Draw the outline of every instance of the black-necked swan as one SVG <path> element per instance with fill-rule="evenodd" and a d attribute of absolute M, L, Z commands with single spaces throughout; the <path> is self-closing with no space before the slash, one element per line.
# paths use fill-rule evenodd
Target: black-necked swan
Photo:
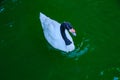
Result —
<path fill-rule="evenodd" d="M 70 31 L 75 37 L 76 35 L 75 30 L 73 29 L 69 22 L 65 22 L 61 23 L 61 24 L 54 20 L 48 17 L 42 13 L 40 11 L 40 19 L 41 23 L 45 38 L 51 46 L 57 49 L 65 52 L 69 52 L 74 50 L 75 48 L 75 46 L 72 38 L 69 33 Z"/>

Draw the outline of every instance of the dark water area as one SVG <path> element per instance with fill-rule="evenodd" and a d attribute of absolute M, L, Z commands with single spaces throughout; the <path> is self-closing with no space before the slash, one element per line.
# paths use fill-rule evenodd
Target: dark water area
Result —
<path fill-rule="evenodd" d="M 0 80 L 119 80 L 120 78 L 120 39 L 119 35 L 120 31 L 120 0 L 81 0 L 54 0 L 37 0 L 33 1 L 21 0 L 1 0 L 0 3 L 0 75 Z M 64 52 L 56 50 L 49 45 L 45 39 L 43 33 L 41 25 L 39 18 L 39 14 L 40 12 L 44 13 L 51 18 L 59 22 L 68 21 L 73 25 L 76 30 L 77 36 L 73 38 L 76 48 L 73 52 L 71 52 L 69 56 L 64 55 L 63 56 Z M 77 55 L 74 58 L 73 55 Z"/>

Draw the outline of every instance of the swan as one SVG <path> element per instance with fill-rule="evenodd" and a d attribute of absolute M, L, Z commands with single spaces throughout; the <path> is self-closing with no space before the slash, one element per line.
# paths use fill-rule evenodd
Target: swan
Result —
<path fill-rule="evenodd" d="M 70 24 L 69 22 L 64 22 L 60 24 L 60 23 L 54 20 L 49 17 L 48 17 L 44 14 L 40 12 L 40 16 L 39 17 L 43 31 L 45 38 L 51 46 L 55 48 L 56 49 L 66 52 L 70 52 L 74 50 L 75 48 L 75 46 L 72 38 L 69 33 L 69 32 L 73 34 L 73 36 L 76 36 L 75 28 L 74 30 L 73 28 Z"/>

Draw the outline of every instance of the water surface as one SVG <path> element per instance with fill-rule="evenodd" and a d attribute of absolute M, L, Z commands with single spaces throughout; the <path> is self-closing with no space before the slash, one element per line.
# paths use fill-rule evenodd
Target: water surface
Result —
<path fill-rule="evenodd" d="M 119 80 L 120 78 L 120 58 L 119 60 L 120 54 L 120 39 L 119 35 L 120 29 L 120 10 L 119 1 L 115 0 L 100 0 L 102 1 L 96 0 L 59 0 L 37 0 L 33 1 L 21 0 L 2 0 L 0 3 L 0 66 L 1 80 Z M 45 39 L 43 34 L 41 25 L 39 19 L 39 12 L 42 12 L 53 19 L 59 22 L 68 21 L 73 25 L 77 33 L 77 37 L 73 37 L 75 43 L 76 49 L 68 55 L 64 55 L 63 56 L 64 52 L 56 50 L 49 45 Z"/>

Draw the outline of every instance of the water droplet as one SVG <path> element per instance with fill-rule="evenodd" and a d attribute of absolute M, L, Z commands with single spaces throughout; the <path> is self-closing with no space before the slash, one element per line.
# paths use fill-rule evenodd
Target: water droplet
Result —
<path fill-rule="evenodd" d="M 0 9 L 0 13 L 4 11 L 5 8 L 1 7 Z"/>
<path fill-rule="evenodd" d="M 120 69 L 118 68 L 115 69 L 120 72 Z"/>
<path fill-rule="evenodd" d="M 119 78 L 118 77 L 114 77 L 113 80 L 118 80 Z"/>
<path fill-rule="evenodd" d="M 100 74 L 102 77 L 104 75 L 104 71 L 101 71 Z"/>
<path fill-rule="evenodd" d="M 14 25 L 10 24 L 9 27 L 12 28 L 13 26 Z"/>

